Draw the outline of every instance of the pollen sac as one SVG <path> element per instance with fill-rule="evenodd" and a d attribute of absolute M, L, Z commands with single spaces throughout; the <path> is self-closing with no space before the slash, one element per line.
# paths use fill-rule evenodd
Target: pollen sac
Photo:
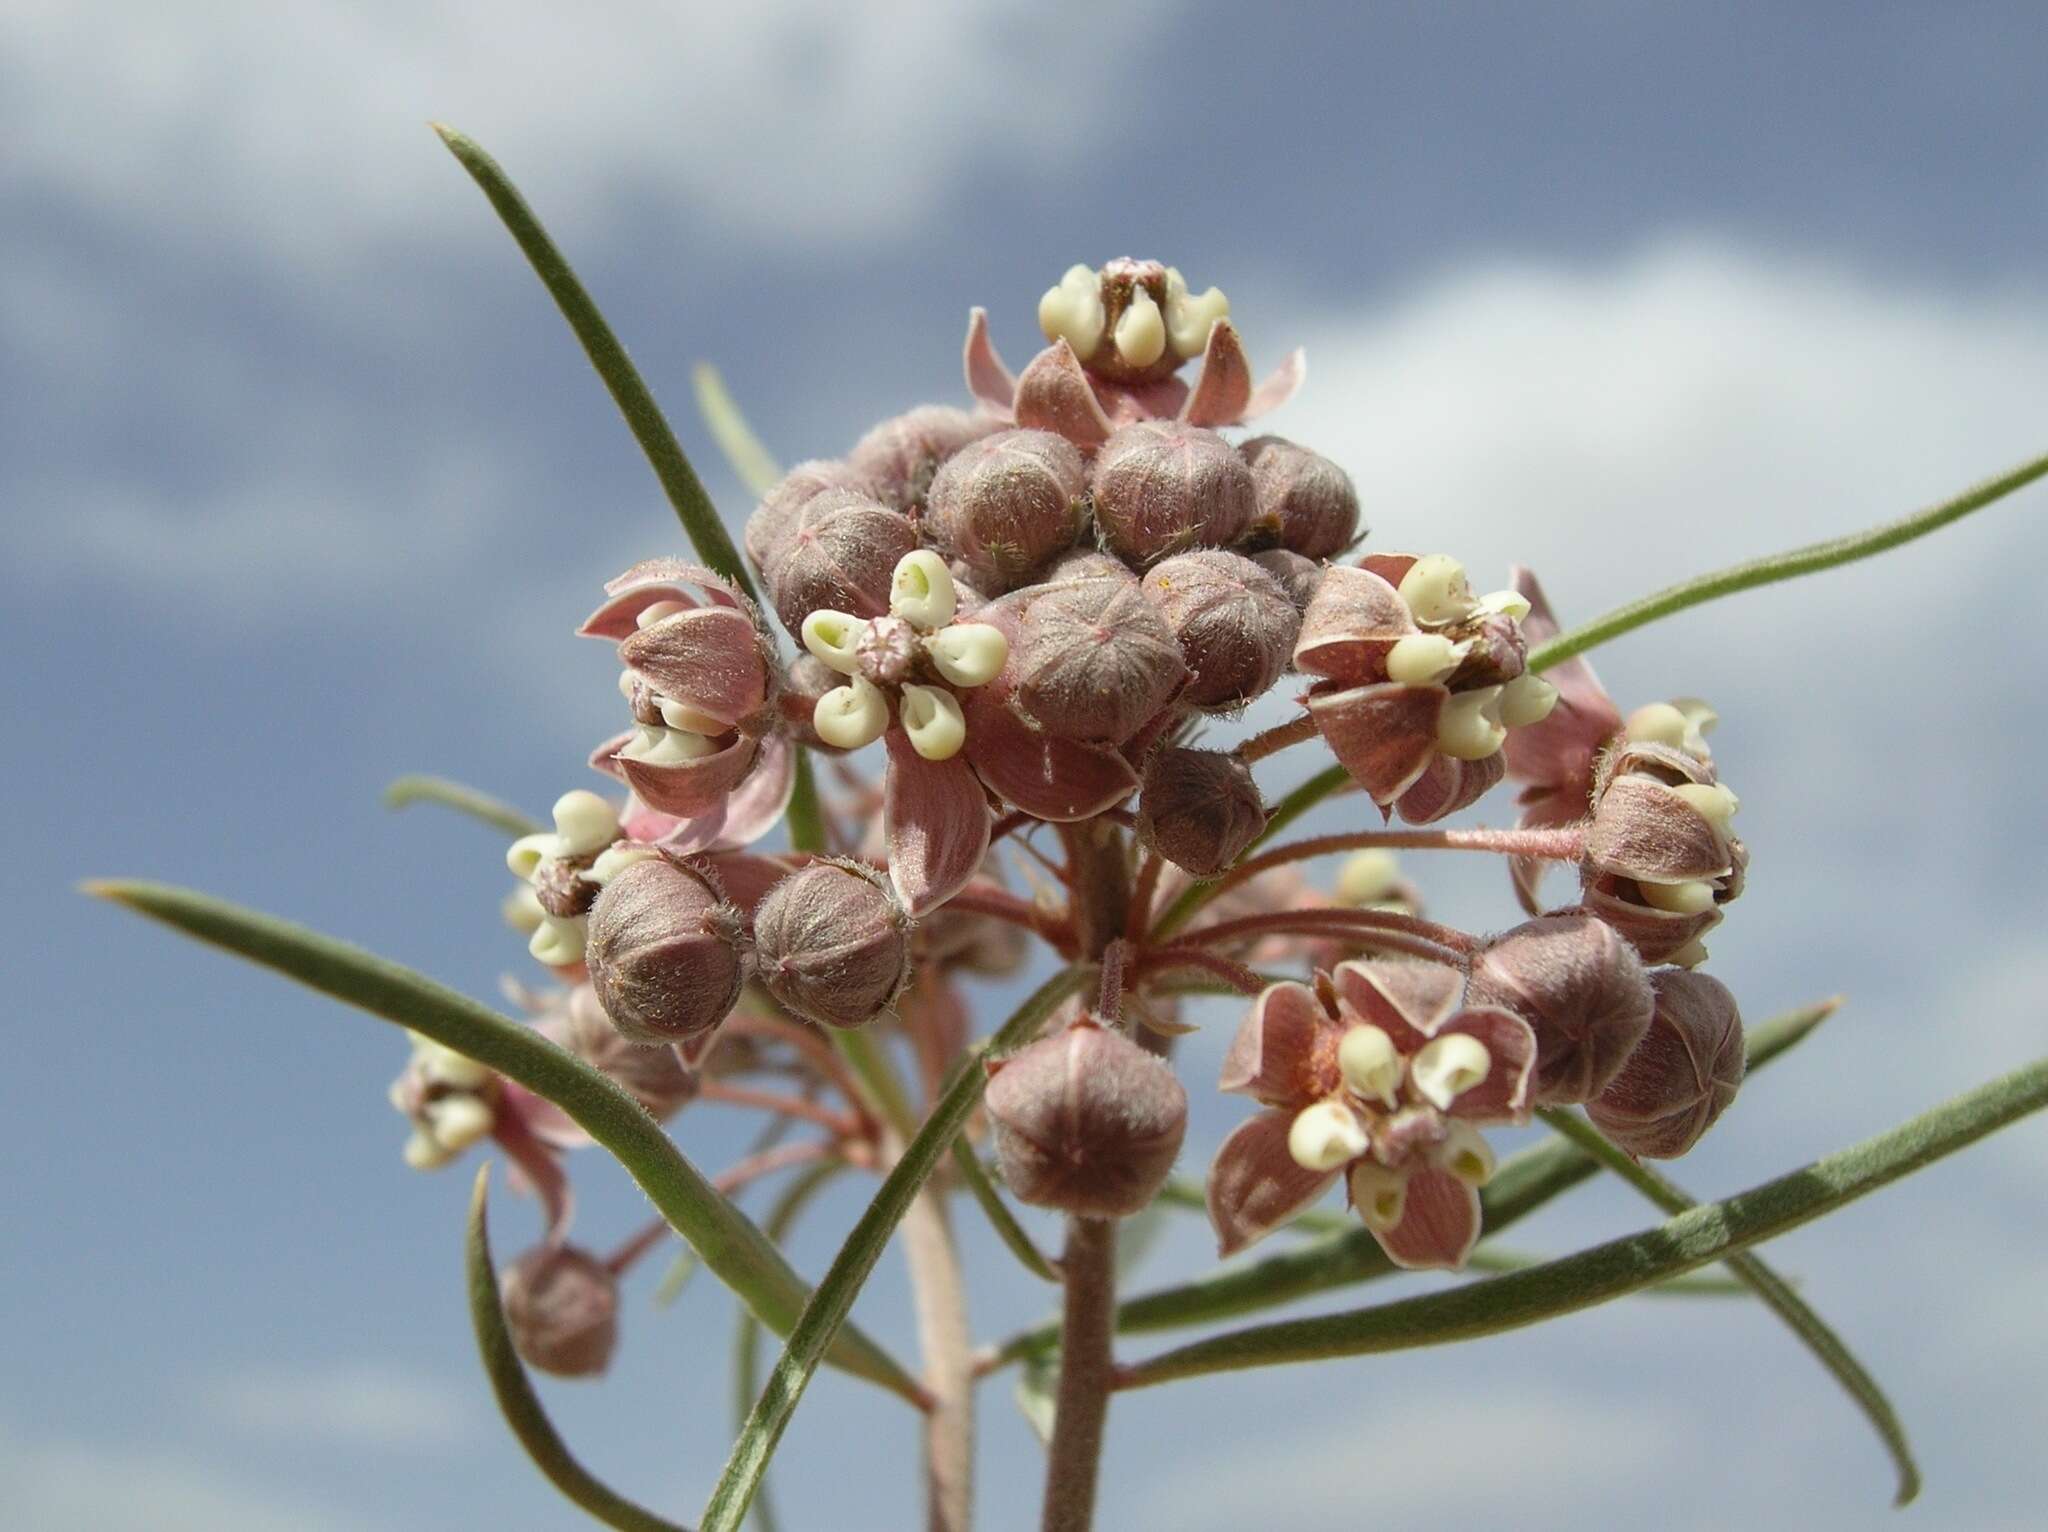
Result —
<path fill-rule="evenodd" d="M 573 1378 L 598 1376 L 606 1370 L 617 1343 L 618 1281 L 602 1261 L 581 1247 L 543 1245 L 526 1252 L 501 1272 L 500 1291 L 507 1327 L 519 1356 L 530 1366 L 554 1376 Z"/>
<path fill-rule="evenodd" d="M 969 444 L 943 464 L 932 481 L 922 523 L 927 537 L 984 591 L 997 594 L 1015 587 L 1075 543 L 1085 519 L 1086 471 L 1079 451 L 1063 438 L 1045 430 L 1007 430 Z"/>
<path fill-rule="evenodd" d="M 747 522 L 743 537 L 746 553 L 757 569 L 765 572 L 773 554 L 786 542 L 797 515 L 804 505 L 826 491 L 852 492 L 867 500 L 877 497 L 877 487 L 871 478 L 842 460 L 816 460 L 798 464 L 766 492 Z"/>
<path fill-rule="evenodd" d="M 1256 495 L 1255 528 L 1277 540 L 1281 547 L 1314 561 L 1333 557 L 1359 537 L 1360 505 L 1350 477 L 1329 459 L 1276 436 L 1261 436 L 1242 443 L 1239 451 L 1251 467 Z"/>
<path fill-rule="evenodd" d="M 1650 1026 L 1653 992 L 1639 957 L 1618 932 L 1602 921 L 1583 914 L 1557 914 L 1530 920 L 1492 942 L 1473 960 L 1465 999 L 1468 1006 L 1496 1006 L 1521 1016 L 1534 1031 L 1538 1047 L 1532 1099 L 1545 1106 L 1590 1101 L 1610 1083 Z"/>
<path fill-rule="evenodd" d="M 971 443 L 1005 428 L 1006 423 L 992 416 L 969 413 L 949 406 L 925 405 L 876 425 L 859 440 L 847 460 L 852 469 L 872 482 L 883 500 L 905 514 L 923 505 L 938 468 L 947 459 Z"/>
<path fill-rule="evenodd" d="M 760 980 L 779 1003 L 798 1016 L 825 1025 L 850 1028 L 864 1025 L 887 1010 L 910 979 L 911 968 L 910 921 L 881 878 L 857 864 L 819 861 L 778 881 L 754 915 L 755 959 Z"/>
<path fill-rule="evenodd" d="M 674 1049 L 643 1046 L 627 1041 L 610 1021 L 590 985 L 581 985 L 570 994 L 563 1047 L 613 1079 L 658 1120 L 666 1120 L 696 1096 L 698 1077 L 683 1064 Z"/>
<path fill-rule="evenodd" d="M 1108 1218 L 1133 1215 L 1149 1204 L 1170 1172 L 1187 1129 L 1187 1097 L 1169 1065 L 1121 1035 L 1084 1019 L 1057 1036 L 1044 1039 L 993 1066 L 985 1100 L 1003 1180 L 1021 1201 L 1084 1216 Z"/>
<path fill-rule="evenodd" d="M 1133 579 L 1087 578 L 1051 586 L 1026 603 L 1011 657 L 1017 703 L 1045 732 L 1064 738 L 1119 745 L 1153 717 L 1177 694 L 1187 678 L 1187 668 L 1170 628 Z"/>
<path fill-rule="evenodd" d="M 1226 870 L 1264 829 L 1267 818 L 1260 793 L 1249 768 L 1237 755 L 1223 752 L 1162 745 L 1147 761 L 1138 808 L 1137 830 L 1144 843 L 1164 859 L 1196 877 L 1209 877 Z"/>
<path fill-rule="evenodd" d="M 744 980 L 744 919 L 709 873 L 685 859 L 666 855 L 630 864 L 606 885 L 590 915 L 585 957 L 598 1001 L 618 1032 L 630 1041 L 651 1045 L 687 1041 L 718 1025 L 735 1006 Z"/>
<path fill-rule="evenodd" d="M 1300 613 L 1284 589 L 1253 561 L 1230 551 L 1208 550 L 1166 558 L 1147 573 L 1141 587 L 1172 629 L 1192 676 L 1184 697 L 1196 706 L 1212 709 L 1237 709 L 1266 692 L 1286 669 L 1300 628 Z"/>
<path fill-rule="evenodd" d="M 908 517 L 853 490 L 827 490 L 802 503 L 769 546 L 762 572 L 778 615 L 792 634 L 800 631 L 806 616 L 826 608 L 862 618 L 878 617 L 888 610 L 891 574 L 898 561 L 915 548 L 916 534 Z"/>
<path fill-rule="evenodd" d="M 1671 1159 L 1689 1151 L 1735 1097 L 1744 1074 L 1745 1050 L 1741 1020 L 1733 995 L 1714 978 L 1680 969 L 1660 969 L 1650 976 L 1656 1002 L 1650 1028 L 1602 1093 L 1587 1105 L 1588 1116 L 1612 1142 L 1636 1156 Z"/>
<path fill-rule="evenodd" d="M 1257 506 L 1251 469 L 1218 433 L 1172 421 L 1143 421 L 1118 429 L 1098 451 L 1090 479 L 1097 525 L 1109 546 L 1125 559 L 1141 567 L 1175 552 L 1233 544 L 1249 528 Z"/>

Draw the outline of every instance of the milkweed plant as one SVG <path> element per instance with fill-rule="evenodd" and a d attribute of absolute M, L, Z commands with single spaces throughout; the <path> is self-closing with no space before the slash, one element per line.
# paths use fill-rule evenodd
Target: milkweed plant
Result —
<path fill-rule="evenodd" d="M 1844 1343 L 1752 1249 L 2048 1104 L 2047 1060 L 1723 1202 L 1699 1206 L 1659 1171 L 1715 1128 L 1745 1079 L 1805 1038 L 1834 1002 L 1749 1026 L 1708 955 L 1748 876 L 1736 761 L 1713 752 L 1714 707 L 1692 696 L 1610 698 L 1585 658 L 1594 646 L 1696 603 L 1876 554 L 1990 504 L 2048 472 L 2046 457 L 1901 522 L 1706 575 L 1567 627 L 1527 568 L 1480 580 L 1415 527 L 1369 532 L 1340 465 L 1257 424 L 1305 381 L 1300 351 L 1257 383 L 1225 295 L 1151 259 L 1072 267 L 1037 302 L 1047 346 L 1013 374 L 975 309 L 965 339 L 966 404 L 924 404 L 878 423 L 843 456 L 776 469 L 710 372 L 698 377 L 708 423 L 759 500 L 737 550 L 628 356 L 504 172 L 469 139 L 442 129 L 583 342 L 673 503 L 688 539 L 620 572 L 576 631 L 616 652 L 619 726 L 543 824 L 452 782 L 407 778 L 393 792 L 473 811 L 507 833 L 508 917 L 532 955 L 515 1019 L 344 943 L 182 888 L 106 881 L 92 890 L 406 1028 L 411 1054 L 391 1089 L 410 1166 L 433 1171 L 491 1141 L 545 1222 L 537 1244 L 495 1267 L 479 1169 L 466 1230 L 468 1290 L 485 1371 L 511 1428 L 546 1478 L 602 1524 L 636 1530 L 679 1526 L 594 1479 L 551 1426 L 527 1372 L 595 1378 L 616 1350 L 622 1278 L 674 1237 L 742 1300 L 743 1425 L 697 1527 L 769 1518 L 763 1475 L 816 1367 L 836 1366 L 919 1416 L 928 1526 L 969 1526 L 977 1385 L 1009 1370 L 1046 1447 L 1044 1528 L 1088 1528 L 1114 1396 L 1200 1375 L 1467 1341 L 1663 1285 L 1753 1293 L 1830 1370 L 1886 1443 L 1907 1501 L 1918 1476 L 1893 1408 Z M 1664 1217 L 1640 1233 L 1539 1263 L 1489 1245 L 1514 1222 L 1603 1170 L 1628 1182 Z M 1054 1320 L 978 1342 L 954 1223 L 981 1217 L 1046 1289 Z M 1209 1219 L 1226 1266 L 1136 1295 L 1116 1291 L 1119 1224 L 1156 1208 Z M 1497 857 L 1520 923 L 1475 933 L 1433 920 L 1414 873 L 1442 852 Z M 594 1145 L 626 1167 L 657 1215 L 605 1252 L 572 1226 L 571 1166 Z M 900 1225 L 920 1318 L 915 1366 L 846 1322 L 853 1301 Z M 838 1174 L 871 1180 L 874 1195 L 815 1286 L 777 1248 L 810 1197 Z M 1418 1269 L 1456 1278 L 1419 1295 L 1125 1351 L 1119 1338 L 1236 1322 L 1299 1299 Z M 1175 1057 L 1186 999 L 1226 995 L 1240 1015 L 1218 1079 L 1192 1078 Z M 691 1160 L 688 1106 L 717 1100 L 758 1114 L 756 1146 L 713 1176 Z M 1204 1169 L 1183 1156 L 1189 1088 L 1243 1097 L 1243 1115 Z M 962 981 L 1001 974 L 1040 980 L 1007 1020 L 985 1024 Z M 1445 828 L 1447 815 L 1514 793 L 1513 828 Z M 1039 1249 L 1012 1202 L 1063 1215 L 1059 1250 Z M 1334 798 L 1351 829 L 1296 839 L 1296 821 Z M 1536 1121 L 1550 1136 L 1502 1159 L 1490 1130 Z M 1275 692 L 1292 711 L 1248 733 L 1246 708 Z M 765 1380 L 752 1377 L 764 1328 L 784 1343 Z M 733 1200 L 760 1182 L 760 1222 Z"/>

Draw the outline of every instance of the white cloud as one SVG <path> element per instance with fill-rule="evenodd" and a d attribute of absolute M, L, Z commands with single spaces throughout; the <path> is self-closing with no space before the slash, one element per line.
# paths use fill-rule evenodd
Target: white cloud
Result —
<path fill-rule="evenodd" d="M 166 6 L 135 0 L 23 0 L 0 11 L 0 138 L 10 145 L 5 180 L 75 198 L 164 234 L 261 242 L 314 270 L 372 239 L 467 227 L 476 210 L 454 192 L 455 171 L 424 131 L 428 117 L 448 120 L 493 147 L 554 214 L 578 219 L 643 191 L 693 226 L 713 225 L 787 246 L 904 237 L 946 182 L 972 165 L 982 174 L 1046 165 L 1086 142 L 1096 113 L 1115 101 L 1114 80 L 1144 54 L 1144 33 L 1160 21 L 1161 4 L 1102 7 L 1023 0 L 886 0 L 852 7 L 823 0 L 767 0 L 745 5 L 620 0 L 598 7 L 289 0 L 256 8 L 226 0 Z"/>
<path fill-rule="evenodd" d="M 214 1377 L 199 1390 L 200 1403 L 221 1423 L 243 1432 L 306 1443 L 407 1451 L 433 1451 L 471 1437 L 476 1422 L 475 1395 L 390 1362 L 353 1361 L 305 1368 L 259 1367 Z"/>

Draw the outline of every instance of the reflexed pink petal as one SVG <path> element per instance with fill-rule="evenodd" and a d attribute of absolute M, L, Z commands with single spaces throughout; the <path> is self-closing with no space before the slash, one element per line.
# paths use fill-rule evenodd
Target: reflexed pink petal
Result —
<path fill-rule="evenodd" d="M 1601 744 L 1622 725 L 1620 716 L 1585 655 L 1577 656 L 1548 668 L 1542 673 L 1560 691 L 1559 708 L 1569 706 L 1584 719 L 1608 719 L 1595 741 Z M 1530 649 L 1559 635 L 1561 628 L 1534 573 L 1523 565 L 1510 565 L 1510 587 L 1530 601 L 1530 611 L 1520 625 Z"/>
<path fill-rule="evenodd" d="M 992 411 L 1007 418 L 1011 413 L 1016 391 L 1016 382 L 996 351 L 989 337 L 986 310 L 978 306 L 971 309 L 969 327 L 964 348 L 965 379 L 970 392 Z"/>
<path fill-rule="evenodd" d="M 1563 789 L 1532 788 L 1524 793 L 1522 800 L 1525 806 L 1517 824 L 1518 829 L 1555 828 L 1573 824 L 1585 817 L 1588 805 L 1584 798 Z M 1510 859 L 1510 875 L 1518 900 L 1528 914 L 1541 915 L 1540 886 L 1544 875 L 1553 864 L 1550 859 L 1518 856 Z M 1516 731 L 1510 731 L 1511 744 Z"/>
<path fill-rule="evenodd" d="M 1713 823 L 1664 783 L 1642 775 L 1618 775 L 1608 781 L 1586 835 L 1585 859 L 1607 873 L 1643 880 L 1667 882 L 1724 877 L 1732 871 L 1732 844 Z"/>
<path fill-rule="evenodd" d="M 1407 686 L 1394 683 L 1380 683 L 1344 691 L 1310 694 L 1305 701 L 1321 735 L 1352 778 L 1383 806 L 1394 802 L 1421 776 L 1436 756 L 1438 724 L 1449 694 L 1442 686 Z"/>
<path fill-rule="evenodd" d="M 731 745 L 698 759 L 673 765 L 651 765 L 614 753 L 606 765 L 593 758 L 593 765 L 623 778 L 650 808 L 681 818 L 694 818 L 724 804 L 726 798 L 752 767 L 759 749 L 756 739 L 736 735 Z M 629 736 L 611 743 L 616 749 L 631 741 Z"/>
<path fill-rule="evenodd" d="M 1392 584 L 1370 571 L 1335 564 L 1324 571 L 1305 611 L 1293 655 L 1296 668 L 1352 687 L 1385 680 L 1385 656 L 1397 640 L 1420 632 L 1408 607 Z"/>
<path fill-rule="evenodd" d="M 725 801 L 725 820 L 714 844 L 719 849 L 740 849 L 758 840 L 779 822 L 786 809 L 795 785 L 796 748 L 786 736 L 776 732 L 762 738 L 755 766 Z"/>
<path fill-rule="evenodd" d="M 1304 384 L 1307 372 L 1305 350 L 1297 348 L 1256 388 L 1242 413 L 1240 420 L 1248 423 L 1288 402 Z"/>
<path fill-rule="evenodd" d="M 560 1149 L 580 1148 L 594 1142 L 561 1108 L 512 1081 L 504 1080 L 501 1084 L 498 1113 L 518 1116 L 527 1129 L 545 1143 Z M 551 1035 L 551 1040 L 560 1043 L 561 1038 Z"/>
<path fill-rule="evenodd" d="M 989 845 L 991 818 L 983 789 L 963 755 L 939 762 L 928 761 L 918 754 L 900 728 L 892 727 L 885 737 L 889 758 L 885 784 L 884 823 L 890 878 L 901 901 L 914 917 L 943 905 L 975 876 Z"/>
<path fill-rule="evenodd" d="M 628 634 L 620 644 L 619 659 L 661 695 L 687 705 L 730 726 L 758 711 L 767 698 L 769 674 L 760 633 L 749 616 L 732 607 L 694 608 Z"/>
<path fill-rule="evenodd" d="M 533 1133 L 525 1119 L 516 1112 L 500 1112 L 494 1121 L 493 1134 L 516 1170 L 515 1185 L 521 1183 L 541 1200 L 547 1227 L 546 1239 L 557 1242 L 565 1237 L 573 1215 L 574 1203 L 572 1190 L 557 1153 Z"/>
<path fill-rule="evenodd" d="M 1615 928 L 1635 949 L 1646 964 L 1662 963 L 1700 938 L 1722 921 L 1723 913 L 1719 905 L 1690 915 L 1668 912 L 1623 897 L 1610 886 L 1615 880 L 1601 879 L 1582 889 L 1581 907 Z"/>
<path fill-rule="evenodd" d="M 1252 391 L 1249 363 L 1235 328 L 1226 320 L 1218 320 L 1211 328 L 1200 364 L 1199 375 L 1179 415 L 1187 425 L 1210 428 L 1235 424 L 1243 420 Z"/>
<path fill-rule="evenodd" d="M 1206 1204 L 1218 1235 L 1220 1255 L 1228 1256 L 1265 1236 L 1322 1196 L 1336 1178 L 1335 1172 L 1310 1172 L 1293 1159 L 1286 1146 L 1294 1113 L 1286 1111 L 1265 1111 L 1245 1122 L 1225 1140 L 1209 1172 Z"/>
<path fill-rule="evenodd" d="M 1457 1013 L 1465 982 L 1463 974 L 1442 964 L 1378 959 L 1355 959 L 1339 964 L 1330 975 L 1346 1020 L 1352 1016 L 1386 1030 L 1403 1056 L 1414 1053 Z"/>
<path fill-rule="evenodd" d="M 691 853 L 703 850 L 718 842 L 726 820 L 726 801 L 722 800 L 702 814 L 686 818 L 661 813 L 649 807 L 635 795 L 629 794 L 626 811 L 621 815 L 621 827 L 628 839 L 645 844 L 659 844 L 678 853 Z"/>
<path fill-rule="evenodd" d="M 1224 1059 L 1217 1087 L 1223 1091 L 1250 1095 L 1269 1105 L 1302 1104 L 1333 1092 L 1340 1082 L 1335 1070 L 1335 1027 L 1313 990 L 1303 984 L 1288 981 L 1271 985 L 1259 995 L 1245 1017 Z"/>
<path fill-rule="evenodd" d="M 1136 384 L 1118 384 L 1090 375 L 1098 400 L 1114 425 L 1119 427 L 1139 421 L 1176 418 L 1186 402 L 1189 392 L 1188 385 L 1177 376 Z"/>
<path fill-rule="evenodd" d="M 1068 342 L 1062 338 L 1038 354 L 1025 369 L 1016 386 L 1014 413 L 1019 426 L 1053 431 L 1086 450 L 1106 442 L 1113 428 L 1086 374 Z"/>
<path fill-rule="evenodd" d="M 728 899 L 750 916 L 771 888 L 800 864 L 797 860 L 782 857 L 755 855 L 740 851 L 712 852 L 706 859 Z"/>
<path fill-rule="evenodd" d="M 677 601 L 688 607 L 707 605 L 745 607 L 744 598 L 722 577 L 703 566 L 669 556 L 642 561 L 605 584 L 609 598 L 579 627 L 578 635 L 620 640 L 636 631 L 636 619 L 644 608 L 662 601 Z"/>
<path fill-rule="evenodd" d="M 1437 754 L 1422 774 L 1395 802 L 1396 811 L 1405 822 L 1416 825 L 1428 824 L 1471 805 L 1500 782 L 1505 774 L 1505 763 L 1499 751 L 1477 762 Z"/>
<path fill-rule="evenodd" d="M 1438 1028 L 1438 1037 L 1455 1033 L 1470 1035 L 1486 1046 L 1491 1062 L 1486 1079 L 1455 1098 L 1448 1114 L 1477 1123 L 1527 1121 L 1531 1081 L 1537 1055 L 1537 1041 L 1529 1022 L 1510 1011 L 1492 1006 L 1479 1006 L 1459 1012 Z"/>
<path fill-rule="evenodd" d="M 1462 1269 L 1480 1233 L 1481 1209 L 1477 1190 L 1445 1171 L 1432 1167 L 1418 1168 L 1407 1182 L 1402 1218 L 1391 1230 L 1374 1234 L 1382 1248 L 1395 1264 L 1407 1269 Z"/>
<path fill-rule="evenodd" d="M 1127 798 L 1139 785 L 1138 776 L 1121 753 L 1107 746 L 1055 738 L 1029 727 L 1007 703 L 983 697 L 995 687 L 971 688 L 962 698 L 969 726 L 965 754 L 987 787 L 1010 805 L 1043 819 L 1065 823 L 1091 817 Z"/>
<path fill-rule="evenodd" d="M 1420 557 L 1411 553 L 1391 552 L 1367 553 L 1359 558 L 1357 567 L 1377 575 L 1398 591 L 1399 585 Z"/>

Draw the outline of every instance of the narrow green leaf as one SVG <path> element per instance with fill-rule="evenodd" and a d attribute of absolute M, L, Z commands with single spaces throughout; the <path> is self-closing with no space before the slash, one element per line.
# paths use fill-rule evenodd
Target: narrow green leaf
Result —
<path fill-rule="evenodd" d="M 803 1313 L 735 1446 L 703 1516 L 704 1532 L 732 1532 L 740 1525 L 766 1466 L 824 1350 L 839 1329 L 898 1222 L 979 1101 L 987 1082 L 980 1058 L 1012 1050 L 1032 1038 L 1050 1015 L 1086 979 L 1089 969 L 1076 964 L 1053 976 L 1028 997 L 978 1052 L 967 1059 L 848 1236 Z"/>
<path fill-rule="evenodd" d="M 1118 1332 L 1135 1333 L 1224 1321 L 1327 1291 L 1390 1275 L 1397 1271 L 1368 1231 L 1351 1216 L 1313 1210 L 1296 1218 L 1294 1226 L 1325 1230 L 1319 1237 L 1257 1260 L 1223 1268 L 1192 1281 L 1129 1298 L 1117 1308 Z M 1488 1240 L 1597 1172 L 1598 1164 L 1568 1139 L 1555 1136 L 1505 1159 L 1481 1194 L 1483 1227 Z M 1797 1009 L 1748 1029 L 1747 1069 L 1762 1069 L 1808 1036 L 1842 1004 L 1839 997 Z M 1058 1343 L 1057 1323 L 1022 1331 L 996 1347 L 998 1363 L 1014 1362 Z M 1169 1182 L 1162 1200 L 1206 1212 L 1203 1189 L 1190 1183 Z"/>
<path fill-rule="evenodd" d="M 474 140 L 438 122 L 434 130 L 487 197 L 561 311 L 628 424 L 702 561 L 752 597 L 754 586 L 706 491 L 638 370 L 567 261 L 502 168 Z"/>
<path fill-rule="evenodd" d="M 1696 577 L 1634 601 L 1536 647 L 1527 657 L 1530 670 L 1540 671 L 1641 626 L 1690 607 L 1756 587 L 1823 571 L 1879 554 L 1930 533 L 2002 499 L 2048 475 L 2048 455 L 2031 460 L 1954 497 L 1904 517 L 1859 532 L 1756 559 Z"/>
<path fill-rule="evenodd" d="M 700 414 L 742 485 L 757 496 L 763 495 L 780 480 L 783 471 L 753 431 L 727 389 L 717 368 L 709 362 L 701 362 L 693 369 L 693 383 Z"/>
<path fill-rule="evenodd" d="M 107 881 L 85 884 L 87 890 L 443 1044 L 551 1100 L 620 1161 L 679 1235 L 698 1251 L 707 1266 L 780 1333 L 788 1333 L 813 1295 L 757 1227 L 701 1175 L 639 1104 L 607 1077 L 541 1035 L 428 978 L 336 938 L 190 890 L 141 881 Z M 926 1395 L 915 1379 L 867 1337 L 849 1328 L 831 1360 L 919 1405 Z"/>
<path fill-rule="evenodd" d="M 657 1307 L 667 1308 L 677 1302 L 702 1266 L 702 1262 L 693 1249 L 685 1246 L 675 1257 L 659 1282 L 652 1296 Z"/>
<path fill-rule="evenodd" d="M 1257 1326 L 1180 1347 L 1129 1368 L 1122 1375 L 1122 1386 L 1136 1388 L 1222 1371 L 1384 1352 L 1478 1338 L 1580 1311 L 1714 1262 L 1814 1220 L 1963 1148 L 2048 1104 L 2048 1059 L 2042 1059 L 1956 1098 L 1884 1133 L 1726 1200 L 1696 1207 L 1653 1228 L 1532 1269 L 1387 1304 L 1306 1319 Z"/>
<path fill-rule="evenodd" d="M 1061 1279 L 1059 1271 L 1040 1250 L 1010 1209 L 966 1138 L 956 1138 L 951 1149 L 959 1176 L 1005 1246 L 1030 1273 L 1056 1285 Z"/>
<path fill-rule="evenodd" d="M 1871 1423 L 1892 1459 L 1898 1476 L 1895 1506 L 1911 1503 L 1920 1489 L 1920 1477 L 1903 1426 L 1881 1387 L 1834 1332 L 1775 1271 L 1752 1253 L 1729 1256 L 1726 1267 L 1782 1320 L 1828 1370 Z M 1581 1114 L 1564 1108 L 1540 1113 L 1546 1123 L 1631 1186 L 1668 1215 L 1684 1214 L 1697 1206 L 1697 1201 L 1655 1170 L 1640 1163 L 1607 1141 Z"/>
<path fill-rule="evenodd" d="M 387 808 L 398 810 L 422 802 L 438 804 L 465 814 L 514 838 L 539 832 L 545 828 L 540 822 L 499 799 L 450 779 L 424 774 L 412 774 L 395 779 L 383 792 L 382 799 Z"/>
<path fill-rule="evenodd" d="M 808 748 L 797 744 L 794 765 L 794 783 L 785 815 L 793 851 L 820 855 L 828 848 L 823 811 Z"/>
<path fill-rule="evenodd" d="M 567 1498 L 598 1521 L 621 1532 L 687 1532 L 678 1524 L 667 1520 L 615 1492 L 588 1472 L 575 1458 L 550 1421 L 515 1348 L 504 1316 L 488 1235 L 486 1208 L 488 1164 L 478 1168 L 467 1221 L 466 1272 L 470 1309 L 481 1359 L 500 1408 L 518 1441 L 539 1470 Z"/>
<path fill-rule="evenodd" d="M 1056 1349 L 1026 1358 L 1013 1389 L 1013 1400 L 1042 1447 L 1049 1446 L 1054 1430 L 1059 1379 L 1058 1353 Z"/>

